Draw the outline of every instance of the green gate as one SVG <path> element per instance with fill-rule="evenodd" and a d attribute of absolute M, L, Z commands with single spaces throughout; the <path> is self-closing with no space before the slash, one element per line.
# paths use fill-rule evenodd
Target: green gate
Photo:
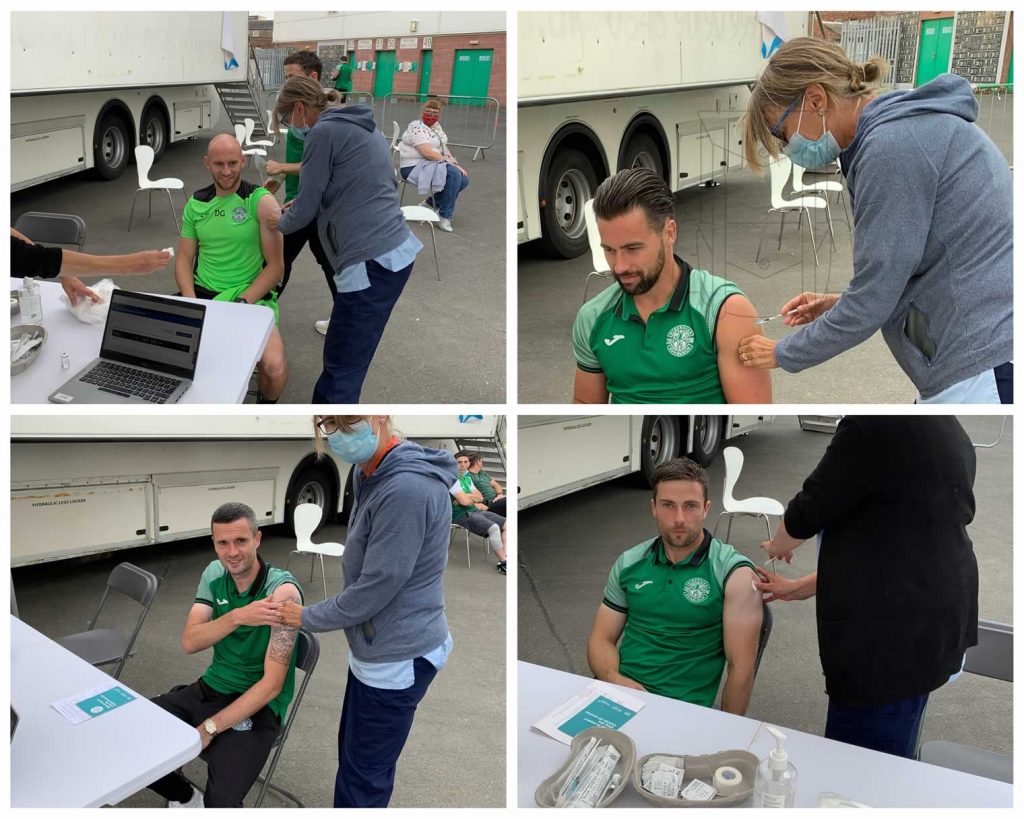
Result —
<path fill-rule="evenodd" d="M 917 73 L 915 86 L 920 86 L 930 81 L 940 74 L 949 70 L 952 45 L 953 25 L 953 17 L 922 21 Z"/>
<path fill-rule="evenodd" d="M 488 96 L 493 53 L 493 49 L 472 49 L 468 50 L 456 50 L 451 85 L 451 97 L 475 97 L 484 98 Z M 477 105 L 485 104 L 483 99 L 472 104 Z"/>
<path fill-rule="evenodd" d="M 383 51 L 376 53 L 375 75 L 374 79 L 373 94 L 376 99 L 382 99 L 392 91 L 394 73 L 395 69 L 395 51 Z"/>
<path fill-rule="evenodd" d="M 419 101 L 424 103 L 429 93 L 429 89 L 432 64 L 432 50 L 425 50 L 421 52 L 421 63 L 419 87 Z"/>

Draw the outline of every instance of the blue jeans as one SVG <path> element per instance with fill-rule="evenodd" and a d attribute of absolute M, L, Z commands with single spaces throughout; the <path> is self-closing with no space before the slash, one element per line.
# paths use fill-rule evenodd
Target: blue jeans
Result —
<path fill-rule="evenodd" d="M 349 670 L 347 680 L 338 737 L 339 764 L 335 784 L 334 807 L 387 807 L 393 790 L 397 762 L 409 734 L 417 706 L 438 672 L 427 659 L 420 657 L 414 660 L 414 684 L 408 688 L 396 690 L 373 688 L 362 683 Z"/>
<path fill-rule="evenodd" d="M 358 404 L 363 382 L 390 315 L 412 271 L 412 264 L 398 271 L 390 271 L 373 260 L 365 262 L 370 287 L 359 291 L 341 292 L 336 295 L 324 346 L 322 372 L 314 388 L 312 403 Z"/>
<path fill-rule="evenodd" d="M 442 218 L 451 219 L 454 213 L 456 200 L 459 194 L 469 186 L 469 178 L 458 168 L 449 164 L 446 168 L 447 177 L 444 189 L 440 192 L 428 198 L 428 203 L 437 208 L 439 214 Z M 401 168 L 402 179 L 407 179 L 413 167 Z"/>
<path fill-rule="evenodd" d="M 881 706 L 871 707 L 842 706 L 830 698 L 828 706 L 825 738 L 907 758 L 914 758 L 924 712 L 928 698 L 926 694 Z"/>

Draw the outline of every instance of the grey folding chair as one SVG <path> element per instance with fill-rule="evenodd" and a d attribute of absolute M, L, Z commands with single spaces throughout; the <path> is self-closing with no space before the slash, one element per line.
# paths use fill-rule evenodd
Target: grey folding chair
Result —
<path fill-rule="evenodd" d="M 84 247 L 86 232 L 86 223 L 79 215 L 39 212 L 27 212 L 18 217 L 13 227 L 33 241 L 45 244 L 71 245 L 80 253 Z"/>
<path fill-rule="evenodd" d="M 57 642 L 79 657 L 96 666 L 118 663 L 111 676 L 118 678 L 127 660 L 132 653 L 136 639 L 157 592 L 158 582 L 154 575 L 125 561 L 115 567 L 111 573 L 95 616 L 88 623 L 88 630 L 61 638 Z M 117 629 L 100 629 L 96 626 L 111 589 L 135 600 L 142 608 L 132 631 L 127 636 Z"/>
<path fill-rule="evenodd" d="M 319 659 L 319 645 L 317 637 L 302 627 L 298 632 L 297 647 L 296 668 L 304 673 L 288 711 L 280 732 L 271 750 L 270 763 L 266 775 L 258 777 L 258 782 L 262 783 L 255 805 L 257 808 L 261 806 L 267 790 L 271 790 L 292 801 L 300 808 L 305 807 L 299 798 L 290 792 L 271 783 L 272 778 L 305 692 L 307 686 Z"/>
<path fill-rule="evenodd" d="M 468 529 L 452 522 L 451 527 L 450 541 L 452 536 L 456 534 L 460 530 L 465 533 L 465 542 L 467 554 L 467 567 L 471 569 L 469 535 L 470 533 Z"/>
<path fill-rule="evenodd" d="M 932 740 L 921 745 L 918 758 L 922 762 L 1009 783 L 1013 783 L 1013 757 L 989 750 L 943 740 Z M 979 620 L 978 627 L 979 644 L 967 650 L 964 671 L 1012 683 L 1013 679 L 1013 625 Z"/>

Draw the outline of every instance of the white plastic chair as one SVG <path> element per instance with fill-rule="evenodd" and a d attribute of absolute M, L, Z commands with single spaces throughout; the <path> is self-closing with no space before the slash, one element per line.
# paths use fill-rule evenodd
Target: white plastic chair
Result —
<path fill-rule="evenodd" d="M 406 222 L 412 221 L 429 224 L 430 229 L 438 281 L 440 282 L 441 280 L 436 247 L 436 241 L 434 225 L 440 221 L 440 217 L 435 211 L 428 207 L 419 205 L 400 207 Z"/>
<path fill-rule="evenodd" d="M 252 136 L 255 129 L 255 121 L 250 118 L 243 119 L 245 130 L 245 143 L 244 147 L 251 147 L 270 148 L 275 144 L 273 140 L 253 140 Z"/>
<path fill-rule="evenodd" d="M 727 543 L 731 534 L 732 518 L 738 516 L 762 517 L 765 521 L 768 539 L 772 538 L 770 515 L 781 517 L 785 511 L 783 505 L 777 500 L 765 497 L 755 497 L 739 500 L 733 498 L 733 491 L 741 473 L 744 459 L 742 451 L 735 447 L 728 447 L 723 450 L 725 473 L 722 504 L 723 508 L 716 523 L 713 535 L 716 535 L 722 517 L 726 515 L 729 519 L 726 534 Z"/>
<path fill-rule="evenodd" d="M 145 191 L 149 193 L 149 217 L 152 217 L 152 191 L 161 190 L 167 194 L 170 206 L 176 227 L 176 232 L 180 233 L 176 212 L 170 190 L 182 190 L 184 186 L 183 180 L 171 177 L 154 180 L 149 180 L 149 172 L 154 162 L 154 151 L 149 145 L 140 145 L 135 148 L 135 154 L 138 179 L 138 187 L 134 195 L 129 217 L 128 232 L 131 230 L 135 205 L 138 193 Z"/>
<path fill-rule="evenodd" d="M 776 212 L 782 215 L 780 226 L 778 249 L 781 250 L 782 236 L 786 213 L 797 212 L 806 215 L 816 267 L 818 266 L 818 259 L 809 210 L 825 208 L 827 204 L 821 197 L 813 195 L 787 199 L 782 195 L 786 182 L 790 177 L 793 163 L 786 156 L 780 156 L 769 165 L 771 182 L 771 206 L 766 213 L 757 252 L 755 256 L 755 263 L 759 262 L 761 249 L 769 215 Z"/>
<path fill-rule="evenodd" d="M 401 130 L 397 121 L 393 121 L 393 134 L 390 147 L 395 159 L 396 177 L 401 186 L 400 199 L 400 207 L 404 199 L 405 192 L 409 182 L 401 176 L 400 169 L 400 158 L 399 145 L 401 138 Z"/>
<path fill-rule="evenodd" d="M 852 230 L 846 207 L 843 183 L 836 181 L 826 180 L 805 185 L 803 182 L 804 168 L 794 164 L 793 169 L 792 185 L 794 193 L 821 193 L 826 201 L 826 208 L 833 249 L 835 249 L 834 233 L 830 210 L 828 203 L 828 192 L 837 192 L 837 201 L 842 197 L 844 218 L 848 228 Z"/>
<path fill-rule="evenodd" d="M 267 153 L 263 148 L 256 147 L 247 149 L 245 148 L 246 128 L 244 124 L 236 123 L 234 128 L 236 139 L 242 148 L 243 157 L 266 157 Z M 262 164 L 254 158 L 253 163 L 260 175 L 261 181 L 265 181 L 265 177 Z"/>
<path fill-rule="evenodd" d="M 584 203 L 584 214 L 588 239 L 593 263 L 593 271 L 588 273 L 586 278 L 583 303 L 587 301 L 589 286 L 592 277 L 610 278 L 612 274 L 602 247 L 594 209 L 594 200 L 590 199 Z"/>
<path fill-rule="evenodd" d="M 314 543 L 311 538 L 312 534 L 319 524 L 322 517 L 322 510 L 318 505 L 310 503 L 297 505 L 293 514 L 293 523 L 296 539 L 296 547 L 292 554 L 303 553 L 311 555 L 310 572 L 310 583 L 313 579 L 313 567 L 316 555 L 319 554 L 325 599 L 327 594 L 323 557 L 327 556 L 340 558 L 344 552 L 344 544 L 338 543 Z"/>

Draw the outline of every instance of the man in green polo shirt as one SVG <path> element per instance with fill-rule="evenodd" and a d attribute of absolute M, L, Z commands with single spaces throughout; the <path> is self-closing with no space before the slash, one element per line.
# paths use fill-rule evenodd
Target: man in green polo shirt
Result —
<path fill-rule="evenodd" d="M 282 295 L 289 280 L 294 262 L 307 242 L 314 257 L 324 273 L 331 296 L 332 306 L 337 294 L 333 271 L 324 251 L 317 230 L 317 224 L 315 218 L 304 228 L 284 235 L 284 270 L 282 279 L 277 285 L 278 296 Z M 285 175 L 285 205 L 298 196 L 301 165 L 308 128 L 289 125 L 286 140 L 284 164 L 270 159 L 266 164 L 267 174 L 273 176 Z M 285 80 L 306 76 L 318 81 L 323 72 L 322 62 L 316 52 L 301 50 L 287 55 L 282 66 Z M 325 335 L 329 324 L 329 319 L 315 321 L 314 327 L 320 334 Z M 276 178 L 267 181 L 267 189 L 276 194 L 280 184 Z"/>
<path fill-rule="evenodd" d="M 213 661 L 199 680 L 155 698 L 153 702 L 197 729 L 209 771 L 205 795 L 200 793 L 176 770 L 148 786 L 169 801 L 168 807 L 240 807 L 267 759 L 293 695 L 297 628 L 281 625 L 277 606 L 284 601 L 303 602 L 299 585 L 291 575 L 264 562 L 258 553 L 261 537 L 252 508 L 240 503 L 225 503 L 213 513 L 211 527 L 216 559 L 204 570 L 182 635 L 181 646 L 190 655 L 213 647 Z"/>
<path fill-rule="evenodd" d="M 470 453 L 460 450 L 455 456 L 459 471 L 459 477 L 449 490 L 452 497 L 452 524 L 460 526 L 488 540 L 489 548 L 494 551 L 498 561 L 495 569 L 501 574 L 505 575 L 507 570 L 506 551 L 506 517 L 489 510 L 480 491 L 475 487 L 469 471 Z"/>
<path fill-rule="evenodd" d="M 702 270 L 693 269 L 673 252 L 677 232 L 675 202 L 667 184 L 652 171 L 638 168 L 621 171 L 600 184 L 593 203 L 602 245 L 617 286 L 610 286 L 582 306 L 573 325 L 573 340 L 576 365 L 574 396 L 575 403 L 640 403 L 771 403 L 770 377 L 751 377 L 738 356 L 738 340 L 760 332 L 753 306 L 736 285 Z"/>
<path fill-rule="evenodd" d="M 276 294 L 273 289 L 283 271 L 282 233 L 269 227 L 268 220 L 271 215 L 280 216 L 280 207 L 268 190 L 241 179 L 244 162 L 241 146 L 232 134 L 218 134 L 210 140 L 204 163 L 212 178 L 212 184 L 195 192 L 187 201 L 183 212 L 178 251 L 175 260 L 175 278 L 182 296 L 268 306 L 275 314 L 275 323 L 258 364 L 258 403 L 276 403 L 287 381 L 288 371 L 282 337 L 277 327 L 278 311 Z"/>
<path fill-rule="evenodd" d="M 352 89 L 352 69 L 348 62 L 347 55 L 342 55 L 334 76 L 335 83 L 334 88 L 339 91 L 342 96 L 342 103 L 346 100 L 347 95 Z"/>
<path fill-rule="evenodd" d="M 483 501 L 488 510 L 502 516 L 506 516 L 507 507 L 503 487 L 483 469 L 483 456 L 478 452 L 467 453 L 469 460 L 467 472 L 473 484 L 482 495 Z"/>
<path fill-rule="evenodd" d="M 651 507 L 660 535 L 623 552 L 611 569 L 587 644 L 588 661 L 596 678 L 708 707 L 713 706 L 724 669 L 726 677 L 721 699 L 722 710 L 741 715 L 746 712 L 753 684 L 762 616 L 761 594 L 753 588 L 755 574 L 752 562 L 712 536 L 703 526 L 709 510 L 706 470 L 686 457 L 662 463 L 654 472 Z"/>

